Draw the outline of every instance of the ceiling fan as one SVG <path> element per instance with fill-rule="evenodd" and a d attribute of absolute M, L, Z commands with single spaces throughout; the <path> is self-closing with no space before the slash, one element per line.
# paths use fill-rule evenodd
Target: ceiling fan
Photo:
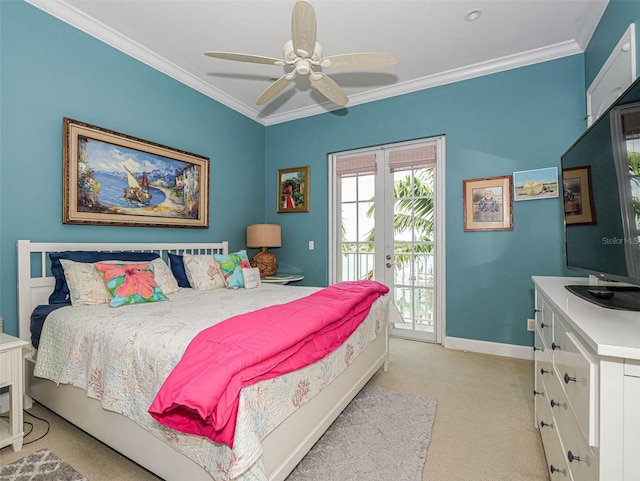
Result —
<path fill-rule="evenodd" d="M 262 105 L 271 100 L 280 93 L 299 75 L 308 75 L 312 84 L 327 98 L 338 105 L 343 106 L 348 103 L 348 97 L 339 85 L 319 69 L 357 69 L 385 67 L 396 63 L 400 60 L 396 55 L 381 53 L 361 53 L 345 54 L 323 57 L 321 45 L 316 41 L 316 34 L 317 28 L 315 10 L 311 3 L 301 0 L 295 4 L 292 14 L 291 27 L 291 39 L 283 47 L 283 59 L 255 55 L 213 51 L 204 53 L 208 56 L 221 59 L 271 65 L 291 67 L 291 69 L 268 87 L 257 100 L 257 105 Z"/>

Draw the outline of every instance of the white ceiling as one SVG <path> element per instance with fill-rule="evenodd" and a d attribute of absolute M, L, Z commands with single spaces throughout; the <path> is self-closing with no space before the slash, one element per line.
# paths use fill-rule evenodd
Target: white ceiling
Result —
<path fill-rule="evenodd" d="M 376 52 L 394 53 L 401 58 L 397 65 L 369 71 L 325 71 L 344 89 L 350 99 L 349 106 L 491 73 L 584 52 L 609 0 L 373 0 L 312 0 L 317 16 L 317 36 L 326 56 L 345 53 Z M 268 85 L 283 74 L 284 67 L 230 61 L 204 57 L 203 52 L 212 50 L 281 57 L 283 44 L 291 38 L 291 12 L 295 1 L 249 0 L 26 0 L 32 4 L 259 122 L 268 125 L 337 109 L 309 84 L 308 78 L 300 76 L 275 99 L 263 106 L 256 106 L 255 101 Z M 472 22 L 465 20 L 466 12 L 481 9 L 481 18 Z"/>

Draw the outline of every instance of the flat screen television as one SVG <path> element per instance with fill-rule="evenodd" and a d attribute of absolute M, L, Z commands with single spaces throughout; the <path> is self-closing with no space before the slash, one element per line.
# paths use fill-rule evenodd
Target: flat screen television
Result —
<path fill-rule="evenodd" d="M 608 308 L 634 310 L 640 310 L 640 217 L 640 79 L 634 82 L 614 103 L 561 157 L 565 221 L 565 243 L 566 265 L 568 269 L 595 276 L 606 281 L 619 281 L 632 285 L 631 287 L 621 285 L 608 287 L 580 286 L 566 286 L 569 290 L 587 300 Z"/>

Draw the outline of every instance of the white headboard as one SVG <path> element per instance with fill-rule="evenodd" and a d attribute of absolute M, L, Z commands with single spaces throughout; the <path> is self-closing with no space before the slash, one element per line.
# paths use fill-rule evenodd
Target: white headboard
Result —
<path fill-rule="evenodd" d="M 55 279 L 50 272 L 50 260 L 48 254 L 52 252 L 71 251 L 120 251 L 143 252 L 156 252 L 167 262 L 167 253 L 180 254 L 228 254 L 228 242 L 210 243 L 77 243 L 33 242 L 26 240 L 18 240 L 17 246 L 18 280 L 18 302 L 19 332 L 20 338 L 31 343 L 30 322 L 30 316 L 36 306 L 48 303 L 49 296 L 53 291 L 55 284 Z"/>

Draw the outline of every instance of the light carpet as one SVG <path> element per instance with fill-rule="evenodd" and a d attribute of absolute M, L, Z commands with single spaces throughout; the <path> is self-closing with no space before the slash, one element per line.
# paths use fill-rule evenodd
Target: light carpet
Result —
<path fill-rule="evenodd" d="M 5 481 L 87 481 L 85 478 L 66 462 L 47 449 L 43 449 L 5 466 L 0 469 L 0 480 Z"/>
<path fill-rule="evenodd" d="M 285 481 L 325 481 L 329 480 L 358 481 L 421 481 L 436 411 L 437 401 L 420 396 L 396 392 L 367 384 L 331 426 Z"/>

